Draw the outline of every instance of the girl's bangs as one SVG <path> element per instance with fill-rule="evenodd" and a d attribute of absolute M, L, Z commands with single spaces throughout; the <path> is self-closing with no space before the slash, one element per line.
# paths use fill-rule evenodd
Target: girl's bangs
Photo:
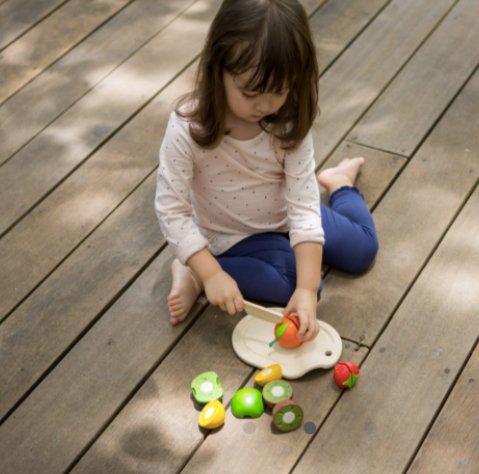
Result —
<path fill-rule="evenodd" d="M 225 64 L 225 68 L 231 75 L 238 75 L 252 70 L 251 76 L 245 86 L 247 90 L 263 93 L 268 92 L 280 93 L 287 89 L 292 89 L 303 67 L 300 54 L 295 46 L 294 41 L 290 42 L 272 35 L 266 35 L 262 38 L 258 38 L 254 43 L 245 43 L 241 46 L 235 46 L 230 54 L 230 60 Z"/>

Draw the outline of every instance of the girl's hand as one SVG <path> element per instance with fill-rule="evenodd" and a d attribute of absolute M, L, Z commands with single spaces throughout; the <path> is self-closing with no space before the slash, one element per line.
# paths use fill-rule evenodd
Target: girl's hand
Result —
<path fill-rule="evenodd" d="M 312 341 L 319 333 L 319 324 L 316 317 L 317 299 L 317 294 L 314 290 L 303 288 L 297 288 L 291 298 L 283 313 L 285 315 L 293 313 L 299 317 L 300 321 L 300 328 L 297 337 L 304 342 Z"/>
<path fill-rule="evenodd" d="M 244 307 L 242 295 L 235 280 L 222 270 L 220 270 L 207 277 L 203 282 L 205 294 L 210 304 L 219 306 L 223 311 L 227 311 L 230 315 L 243 311 Z"/>

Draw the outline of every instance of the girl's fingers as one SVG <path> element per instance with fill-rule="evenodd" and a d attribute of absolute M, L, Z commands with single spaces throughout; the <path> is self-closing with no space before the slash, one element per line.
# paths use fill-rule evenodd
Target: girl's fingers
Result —
<path fill-rule="evenodd" d="M 319 324 L 317 320 L 312 320 L 312 321 L 308 319 L 308 320 L 305 321 L 304 326 L 302 322 L 300 331 L 298 331 L 298 337 L 301 339 L 305 342 L 312 340 L 316 337 L 319 332 Z M 302 332 L 303 327 L 304 328 L 304 332 Z M 303 337 L 300 336 L 302 335 Z"/>
<path fill-rule="evenodd" d="M 237 312 L 240 312 L 244 310 L 244 305 L 242 296 L 239 294 L 234 297 L 234 304 Z"/>
<path fill-rule="evenodd" d="M 237 312 L 235 306 L 234 300 L 228 300 L 226 304 L 226 308 L 227 312 L 231 315 L 233 315 Z"/>

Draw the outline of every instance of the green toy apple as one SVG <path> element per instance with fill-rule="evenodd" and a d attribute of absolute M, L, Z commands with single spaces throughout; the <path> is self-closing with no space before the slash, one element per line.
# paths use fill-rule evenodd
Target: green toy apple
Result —
<path fill-rule="evenodd" d="M 255 418 L 261 416 L 264 411 L 264 404 L 262 394 L 262 392 L 257 389 L 248 387 L 247 388 L 243 388 L 237 391 L 233 397 L 231 403 L 231 409 L 234 416 L 238 418 L 250 417 Z"/>

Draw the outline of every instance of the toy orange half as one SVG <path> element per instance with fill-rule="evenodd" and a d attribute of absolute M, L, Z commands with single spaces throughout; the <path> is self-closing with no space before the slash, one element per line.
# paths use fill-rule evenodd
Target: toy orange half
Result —
<path fill-rule="evenodd" d="M 278 339 L 279 344 L 283 347 L 288 348 L 294 348 L 298 347 L 302 344 L 301 340 L 297 338 L 297 334 L 299 330 L 300 324 L 298 316 L 288 315 L 284 316 L 281 322 L 275 325 L 275 335 Z"/>

